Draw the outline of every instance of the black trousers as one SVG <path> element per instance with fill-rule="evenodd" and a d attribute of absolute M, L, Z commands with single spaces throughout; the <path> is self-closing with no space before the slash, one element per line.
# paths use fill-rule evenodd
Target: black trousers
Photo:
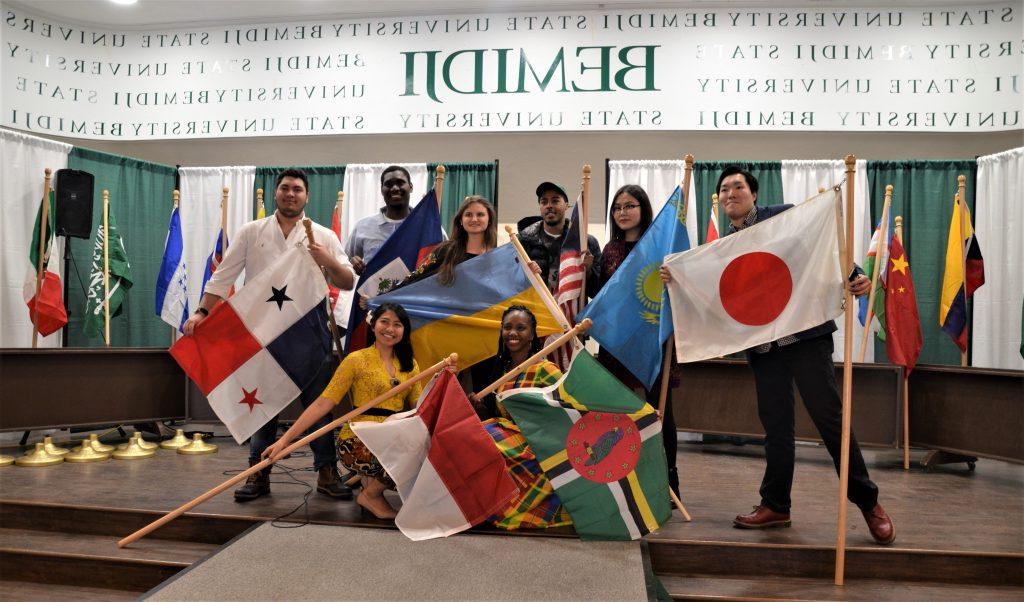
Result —
<path fill-rule="evenodd" d="M 666 456 L 670 488 L 679 495 L 679 481 L 677 469 L 677 453 L 678 445 L 677 432 L 674 420 L 670 387 L 667 397 L 662 430 L 663 444 Z M 659 374 L 650 391 L 646 391 L 646 401 L 657 411 L 660 398 L 661 375 Z"/>
<path fill-rule="evenodd" d="M 767 464 L 760 490 L 761 504 L 776 512 L 790 513 L 795 456 L 794 397 L 793 383 L 798 388 L 807 410 L 825 444 L 838 473 L 841 447 L 841 400 L 831 356 L 833 349 L 832 334 L 783 346 L 773 345 L 767 353 L 748 352 L 749 362 L 755 376 L 759 417 L 766 433 L 765 450 Z M 851 432 L 849 461 L 848 498 L 862 510 L 869 511 L 877 504 L 878 488 L 870 479 L 856 439 Z"/>

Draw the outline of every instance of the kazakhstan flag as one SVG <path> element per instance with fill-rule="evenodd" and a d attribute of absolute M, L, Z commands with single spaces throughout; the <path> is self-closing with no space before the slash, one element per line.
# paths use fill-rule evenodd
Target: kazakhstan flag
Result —
<path fill-rule="evenodd" d="M 667 297 L 660 279 L 659 269 L 666 255 L 687 250 L 690 246 L 686 226 L 686 205 L 682 197 L 681 187 L 677 187 L 652 223 L 606 285 L 578 317 L 577 322 L 589 317 L 594 323 L 588 333 L 650 389 L 659 373 L 662 356 L 662 345 L 673 330 Z"/>

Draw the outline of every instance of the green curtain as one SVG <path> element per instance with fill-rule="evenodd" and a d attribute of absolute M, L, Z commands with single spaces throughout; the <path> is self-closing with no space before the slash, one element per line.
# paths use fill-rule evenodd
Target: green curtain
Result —
<path fill-rule="evenodd" d="M 162 259 L 175 184 L 176 168 L 78 147 L 73 147 L 67 164 L 70 169 L 87 171 L 95 176 L 94 203 L 92 232 L 94 236 L 102 217 L 102 190 L 110 191 L 110 211 L 115 215 L 133 275 L 133 284 L 124 301 L 122 315 L 111 319 L 111 347 L 167 347 L 170 343 L 170 327 L 157 316 L 154 309 L 156 280 Z M 69 313 L 67 347 L 103 347 L 102 338 L 88 337 L 83 330 L 83 318 L 86 306 L 86 291 L 92 259 L 94 240 L 69 239 L 74 262 L 67 275 L 69 292 L 67 302 Z"/>
<path fill-rule="evenodd" d="M 973 213 L 975 203 L 977 162 L 973 160 L 916 160 L 912 161 L 867 161 L 867 167 L 872 205 L 872 223 L 877 223 L 884 205 L 885 187 L 890 184 L 894 187 L 890 210 L 892 215 L 903 217 L 903 243 L 908 255 L 922 327 L 923 345 L 919 363 L 960 365 L 960 352 L 949 336 L 940 330 L 938 316 L 949 226 L 953 211 L 953 200 L 957 190 L 959 174 L 966 176 L 967 204 Z M 884 343 L 875 340 L 876 362 L 888 362 Z"/>
<path fill-rule="evenodd" d="M 748 170 L 757 178 L 759 185 L 757 203 L 762 206 L 783 203 L 783 188 L 781 174 L 781 161 L 749 161 L 732 160 L 728 161 L 694 161 L 693 175 L 695 186 L 699 245 L 706 242 L 706 234 L 712 206 L 711 197 L 717 192 L 716 185 L 722 170 L 729 165 L 738 165 Z M 719 226 L 721 235 L 728 227 L 728 221 L 721 207 L 719 207 Z"/>
<path fill-rule="evenodd" d="M 333 166 L 305 166 L 299 167 L 307 174 L 309 199 L 305 212 L 310 219 L 326 227 L 330 228 L 338 191 L 342 190 L 345 172 L 345 165 Z M 277 176 L 289 167 L 267 166 L 256 168 L 254 191 L 260 189 L 264 189 L 264 204 L 267 216 L 275 211 L 274 193 Z M 254 218 L 258 208 L 254 202 Z"/>
<path fill-rule="evenodd" d="M 445 179 L 443 185 L 440 213 L 442 226 L 446 231 L 450 231 L 452 221 L 459 207 L 466 196 L 479 195 L 484 197 L 491 201 L 497 213 L 497 164 L 492 161 L 482 163 L 427 163 L 428 174 L 432 178 L 436 177 L 436 169 L 438 165 L 444 165 L 446 169 Z"/>

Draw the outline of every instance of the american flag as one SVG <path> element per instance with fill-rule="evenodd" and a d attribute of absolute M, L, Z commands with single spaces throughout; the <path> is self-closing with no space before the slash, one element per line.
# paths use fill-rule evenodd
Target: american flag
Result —
<path fill-rule="evenodd" d="M 581 254 L 582 250 L 586 248 L 579 222 L 579 212 L 580 204 L 578 200 L 574 206 L 567 232 L 561 248 L 559 264 L 559 277 L 555 297 L 560 308 L 573 327 L 576 322 L 576 316 L 579 311 L 582 300 L 585 271 Z M 571 341 L 553 352 L 553 360 L 563 371 L 567 370 L 573 356 L 575 347 Z"/>

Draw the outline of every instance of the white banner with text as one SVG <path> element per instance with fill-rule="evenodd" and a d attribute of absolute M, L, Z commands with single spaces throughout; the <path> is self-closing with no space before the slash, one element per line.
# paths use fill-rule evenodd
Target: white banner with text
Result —
<path fill-rule="evenodd" d="M 642 9 L 523 14 L 484 14 L 331 20 L 173 30 L 116 30 L 73 25 L 3 4 L 1 125 L 26 131 L 91 139 L 142 139 L 378 133 L 638 130 L 715 130 L 973 132 L 1021 130 L 1022 28 L 1022 2 L 878 8 L 787 8 Z"/>

